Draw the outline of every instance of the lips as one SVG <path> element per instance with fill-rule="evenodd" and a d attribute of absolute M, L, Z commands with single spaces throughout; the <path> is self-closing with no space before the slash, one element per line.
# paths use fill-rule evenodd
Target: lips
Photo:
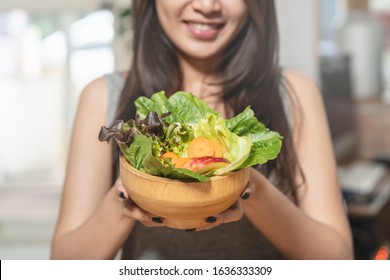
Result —
<path fill-rule="evenodd" d="M 216 38 L 220 32 L 224 25 L 223 23 L 208 23 L 204 22 L 188 21 L 184 21 L 185 25 L 186 24 L 189 31 L 192 35 L 194 38 L 204 40 L 211 40 Z"/>
<path fill-rule="evenodd" d="M 217 29 L 219 25 L 217 24 L 210 24 L 200 23 L 192 22 L 188 22 L 189 26 L 190 24 L 192 28 L 193 28 L 200 31 L 206 31 L 214 29 Z"/>

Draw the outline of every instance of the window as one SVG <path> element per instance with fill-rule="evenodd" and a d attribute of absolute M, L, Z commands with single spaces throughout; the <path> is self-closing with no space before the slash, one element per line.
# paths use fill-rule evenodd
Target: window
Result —
<path fill-rule="evenodd" d="M 27 177 L 40 179 L 63 173 L 67 150 L 69 133 L 80 91 L 91 80 L 114 70 L 114 56 L 112 45 L 114 34 L 114 20 L 111 10 L 99 10 L 85 14 L 74 12 L 39 13 L 19 9 L 0 12 L 0 73 L 0 146 L 0 181 L 19 180 Z"/>

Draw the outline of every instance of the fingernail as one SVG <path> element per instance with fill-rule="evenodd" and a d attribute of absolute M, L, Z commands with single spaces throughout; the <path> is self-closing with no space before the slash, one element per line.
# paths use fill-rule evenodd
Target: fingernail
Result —
<path fill-rule="evenodd" d="M 249 198 L 250 194 L 249 192 L 245 192 L 241 197 L 243 200 L 244 198 L 244 200 Z"/>
<path fill-rule="evenodd" d="M 161 218 L 157 217 L 152 217 L 152 221 L 156 223 L 162 224 L 163 222 Z"/>
<path fill-rule="evenodd" d="M 126 199 L 126 195 L 125 197 L 124 192 L 118 192 L 118 196 L 122 199 Z"/>
<path fill-rule="evenodd" d="M 213 223 L 217 221 L 217 218 L 213 216 L 210 216 L 204 220 L 208 223 Z"/>
<path fill-rule="evenodd" d="M 192 232 L 196 230 L 196 228 L 191 228 L 189 229 L 185 229 L 185 231 L 190 232 Z"/>

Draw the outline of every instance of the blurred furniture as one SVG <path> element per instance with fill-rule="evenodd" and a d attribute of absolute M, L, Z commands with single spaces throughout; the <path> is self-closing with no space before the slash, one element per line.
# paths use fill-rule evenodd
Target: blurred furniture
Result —
<path fill-rule="evenodd" d="M 332 55 L 334 56 L 321 57 L 320 63 L 321 83 L 321 89 L 328 117 L 335 154 L 339 167 L 350 166 L 355 166 L 357 162 L 363 161 L 367 163 L 365 167 L 360 166 L 358 170 L 349 174 L 355 174 L 356 178 L 347 178 L 347 182 L 356 182 L 356 192 L 342 184 L 344 198 L 347 202 L 349 219 L 353 233 L 355 254 L 355 259 L 371 259 L 379 246 L 390 239 L 390 168 L 389 164 L 390 160 L 390 105 L 383 102 L 379 96 L 372 98 L 355 100 L 353 93 L 353 82 L 351 70 L 351 56 L 344 54 Z M 379 169 L 373 165 L 368 164 L 379 159 L 383 162 Z M 362 186 L 362 181 L 369 177 L 374 179 Z"/>
<path fill-rule="evenodd" d="M 356 107 L 356 115 L 359 151 L 360 157 L 367 158 L 376 158 L 380 157 L 390 159 L 390 104 L 382 101 L 381 98 L 373 98 L 356 102 L 355 109 Z"/>
<path fill-rule="evenodd" d="M 389 232 L 390 222 L 389 224 L 390 208 L 390 171 L 387 171 L 387 174 L 377 183 L 372 192 L 373 193 L 365 194 L 372 197 L 365 202 L 350 201 L 347 203 L 349 220 L 352 230 L 354 242 L 355 258 L 358 259 L 372 259 L 375 251 L 378 248 L 384 243 L 390 239 Z"/>
<path fill-rule="evenodd" d="M 382 66 L 383 52 L 384 47 L 383 32 L 381 24 L 375 13 L 370 10 L 369 5 L 369 0 L 348 0 L 347 5 L 348 9 L 347 16 L 338 31 L 338 48 L 341 53 L 348 54 L 351 58 L 351 71 L 353 83 L 353 95 L 355 99 L 359 99 L 376 96 L 383 90 Z"/>
<path fill-rule="evenodd" d="M 369 259 L 373 257 L 373 252 L 382 244 L 390 241 L 390 140 L 390 104 L 383 103 L 380 98 L 373 98 L 356 102 L 355 108 L 358 140 L 358 152 L 359 157 L 367 160 L 377 160 L 387 167 L 387 173 L 377 184 L 374 188 L 374 192 L 373 199 L 367 203 L 354 203 L 350 202 L 348 205 L 349 217 L 353 231 L 356 257 L 358 259 Z"/>

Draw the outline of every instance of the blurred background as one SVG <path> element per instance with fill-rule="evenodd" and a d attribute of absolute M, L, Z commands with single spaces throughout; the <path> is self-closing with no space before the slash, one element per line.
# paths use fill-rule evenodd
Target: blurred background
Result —
<path fill-rule="evenodd" d="M 131 58 L 129 47 L 131 43 L 129 0 L 69 0 L 65 1 L 49 0 L 1 0 L 0 5 L 0 259 L 48 259 L 50 254 L 50 242 L 58 212 L 70 134 L 80 92 L 88 82 L 106 73 L 128 69 Z M 315 80 L 320 87 L 324 97 L 339 167 L 340 178 L 354 236 L 356 259 L 377 258 L 378 249 L 387 245 L 390 238 L 390 208 L 389 204 L 390 188 L 389 166 L 390 158 L 390 0 L 276 0 L 281 36 L 281 65 L 294 68 Z"/>

